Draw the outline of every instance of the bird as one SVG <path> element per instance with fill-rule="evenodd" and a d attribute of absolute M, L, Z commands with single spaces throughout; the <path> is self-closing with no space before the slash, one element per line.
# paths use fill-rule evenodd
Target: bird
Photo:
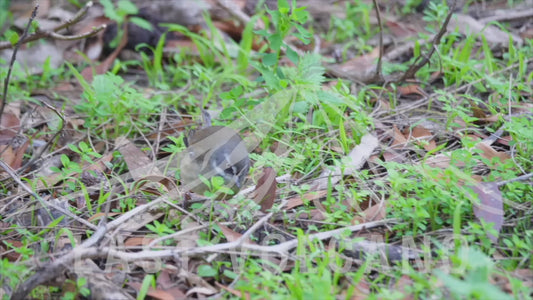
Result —
<path fill-rule="evenodd" d="M 188 191 L 203 195 L 210 188 L 199 178 L 203 177 L 210 182 L 213 177 L 218 176 L 224 179 L 224 186 L 230 188 L 235 195 L 242 187 L 250 168 L 250 160 L 248 151 L 244 142 L 236 130 L 223 126 L 209 126 L 197 130 L 191 133 L 185 140 L 186 148 L 183 153 L 180 163 L 180 174 L 182 187 Z M 222 192 L 215 198 L 221 200 L 230 199 L 233 195 Z"/>

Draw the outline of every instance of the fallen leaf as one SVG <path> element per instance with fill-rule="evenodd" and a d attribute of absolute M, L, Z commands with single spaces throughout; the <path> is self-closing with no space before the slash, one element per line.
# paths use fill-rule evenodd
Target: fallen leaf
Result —
<path fill-rule="evenodd" d="M 480 39 L 482 35 L 490 45 L 502 45 L 507 46 L 510 40 L 509 36 L 510 34 L 517 45 L 523 45 L 523 40 L 519 36 L 512 33 L 505 32 L 496 26 L 483 24 L 483 23 L 468 15 L 457 13 L 451 17 L 447 30 L 452 32 L 458 29 L 459 33 L 468 36 L 475 35 Z"/>
<path fill-rule="evenodd" d="M 480 203 L 474 202 L 474 215 L 480 220 L 482 220 L 486 223 L 494 223 L 493 227 L 499 234 L 503 223 L 504 215 L 502 194 L 498 187 L 497 183 L 493 182 L 482 182 L 470 187 L 478 196 Z M 488 231 L 487 235 L 495 244 L 497 241 L 497 237 Z"/>
<path fill-rule="evenodd" d="M 220 288 L 232 294 L 238 298 L 243 299 L 243 298 L 249 300 L 250 298 L 250 294 L 248 293 L 243 294 L 241 291 L 233 289 L 229 287 L 223 285 L 217 282 L 215 282 L 215 285 Z"/>
<path fill-rule="evenodd" d="M 502 163 L 511 158 L 509 154 L 502 152 L 497 151 L 490 146 L 482 142 L 478 143 L 475 147 L 483 151 L 479 154 L 484 158 L 491 160 L 496 157 L 500 159 Z"/>
<path fill-rule="evenodd" d="M 331 73 L 339 77 L 350 78 L 350 79 L 365 82 L 369 80 L 374 76 L 376 68 L 376 61 L 379 56 L 379 49 L 377 47 L 368 53 L 354 58 L 347 61 L 341 64 L 334 65 L 328 66 Z"/>
<path fill-rule="evenodd" d="M 277 183 L 276 180 L 276 173 L 272 167 L 268 167 L 263 170 L 263 173 L 258 182 L 254 191 L 251 197 L 253 201 L 261 206 L 261 211 L 265 212 L 273 206 L 276 196 Z"/>
<path fill-rule="evenodd" d="M 115 213 L 111 212 L 107 214 L 102 212 L 95 214 L 88 219 L 88 221 L 93 222 L 91 221 L 97 220 L 107 215 L 108 217 L 117 216 L 115 215 L 119 215 L 122 213 Z"/>
<path fill-rule="evenodd" d="M 408 141 L 405 137 L 403 133 L 400 131 L 396 125 L 393 125 L 393 141 L 391 145 L 391 147 L 397 148 L 401 148 L 405 146 L 406 145 Z M 393 147 L 399 145 L 403 146 L 401 147 Z"/>
<path fill-rule="evenodd" d="M 133 237 L 127 238 L 125 242 L 124 241 L 124 246 L 129 247 L 133 247 L 149 245 L 154 239 L 154 238 L 143 236 L 144 237 L 137 236 Z"/>
<path fill-rule="evenodd" d="M 167 292 L 163 290 L 159 289 L 155 289 L 151 287 L 149 287 L 147 294 L 149 296 L 156 299 L 165 300 L 175 300 L 174 296 Z M 142 286 L 142 283 L 138 282 L 128 282 L 127 284 L 133 288 L 138 292 L 139 292 Z"/>
<path fill-rule="evenodd" d="M 416 85 L 408 85 L 406 86 L 400 86 L 396 89 L 400 95 L 401 96 L 405 97 L 416 96 L 421 96 L 416 98 L 420 99 L 428 96 L 425 92 L 420 86 Z"/>
<path fill-rule="evenodd" d="M 287 205 L 287 209 L 291 209 L 293 208 L 304 204 L 304 200 L 308 201 L 312 201 L 317 200 L 327 195 L 327 190 L 321 190 L 319 191 L 309 192 L 303 195 L 303 197 L 298 195 L 299 196 L 292 197 L 288 199 Z"/>
<path fill-rule="evenodd" d="M 433 135 L 430 130 L 427 129 L 422 126 L 418 125 L 414 127 L 410 133 L 412 137 L 416 138 L 418 140 L 428 141 L 426 142 L 420 142 L 422 141 L 417 142 L 418 144 L 423 146 L 426 151 L 430 151 L 435 149 L 437 146 L 435 140 L 432 139 Z"/>
<path fill-rule="evenodd" d="M 396 21 L 392 21 L 388 20 L 385 24 L 393 35 L 394 37 L 398 38 L 403 39 L 416 36 L 418 35 L 418 32 L 415 27 L 407 23 L 401 23 Z"/>
<path fill-rule="evenodd" d="M 141 180 L 147 176 L 156 175 L 163 176 L 161 171 L 156 167 L 151 159 L 150 159 L 130 141 L 123 137 L 118 137 L 115 143 L 117 146 L 119 151 L 123 156 L 126 164 L 132 177 L 136 181 Z"/>
<path fill-rule="evenodd" d="M 5 251 L 8 253 L 2 252 L 2 257 L 7 258 L 10 262 L 14 262 L 18 260 L 20 258 L 21 254 L 13 250 L 15 249 L 12 248 L 18 248 L 23 247 L 23 243 L 17 240 L 4 240 L 3 243 L 7 244 L 5 245 L 11 244 L 11 246 L 9 247 L 5 247 L 9 250 Z"/>
<path fill-rule="evenodd" d="M 332 170 L 330 169 L 325 170 L 320 174 L 319 179 L 315 181 L 310 185 L 316 187 L 312 190 L 325 190 L 328 186 L 328 184 L 335 185 L 345 176 L 354 174 L 356 170 L 360 169 L 368 159 L 374 150 L 378 147 L 379 143 L 378 139 L 371 134 L 366 134 L 361 139 L 361 143 L 353 148 L 347 156 L 343 157 L 344 167 L 344 172 L 340 166 Z"/>
<path fill-rule="evenodd" d="M 400 163 L 405 161 L 406 158 L 404 154 L 403 153 L 399 153 L 391 149 L 392 150 L 387 150 L 384 152 L 383 153 L 383 157 L 386 162 L 390 162 L 391 161 Z"/>
<path fill-rule="evenodd" d="M 242 237 L 242 234 L 239 233 L 234 231 L 228 227 L 219 223 L 216 224 L 221 228 L 221 230 L 228 241 L 231 242 L 237 241 L 238 239 Z"/>
<path fill-rule="evenodd" d="M 368 222 L 377 221 L 385 219 L 386 215 L 386 206 L 384 202 L 373 205 L 362 212 L 360 216 L 356 216 L 352 221 L 352 224 L 360 224 Z"/>

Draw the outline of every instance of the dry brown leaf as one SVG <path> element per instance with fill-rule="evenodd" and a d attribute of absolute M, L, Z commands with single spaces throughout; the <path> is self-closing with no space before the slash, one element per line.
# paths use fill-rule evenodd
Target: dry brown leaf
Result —
<path fill-rule="evenodd" d="M 362 224 L 368 222 L 377 221 L 385 219 L 386 215 L 386 207 L 385 203 L 380 203 L 372 206 L 366 209 L 362 212 L 360 216 L 356 216 L 351 222 L 353 224 Z"/>
<path fill-rule="evenodd" d="M 469 36 L 474 35 L 479 38 L 484 37 L 490 45 L 502 45 L 507 46 L 510 40 L 509 35 L 513 36 L 513 41 L 519 45 L 523 45 L 523 40 L 518 36 L 512 33 L 508 33 L 503 31 L 496 26 L 483 24 L 483 23 L 468 15 L 457 13 L 452 16 L 448 25 L 448 31 L 453 32 L 457 28 L 460 33 Z"/>
<path fill-rule="evenodd" d="M 402 148 L 406 145 L 408 141 L 405 137 L 403 133 L 398 129 L 396 125 L 393 125 L 393 141 L 391 145 L 391 147 L 398 148 Z M 402 146 L 400 147 L 393 147 L 395 146 Z"/>
<path fill-rule="evenodd" d="M 119 137 L 115 142 L 117 146 L 120 153 L 121 153 L 133 179 L 137 181 L 141 180 L 147 176 L 154 175 L 162 176 L 164 177 L 157 167 L 153 163 L 151 159 L 150 159 L 130 141 L 123 137 Z"/>
<path fill-rule="evenodd" d="M 366 54 L 356 57 L 345 62 L 341 64 L 331 65 L 330 68 L 334 74 L 338 75 L 336 76 L 348 77 L 352 79 L 365 82 L 371 78 L 374 74 L 376 69 L 376 61 L 379 56 L 379 48 L 376 47 L 370 52 Z"/>
<path fill-rule="evenodd" d="M 304 204 L 304 200 L 308 201 L 312 201 L 317 200 L 327 195 L 327 190 L 321 190 L 319 191 L 309 192 L 303 195 L 303 200 L 300 195 L 293 197 L 289 198 L 287 204 L 287 209 L 292 209 L 292 208 L 300 206 Z"/>
<path fill-rule="evenodd" d="M 167 268 L 166 268 L 162 270 L 161 271 L 157 277 L 156 284 L 156 286 L 169 293 L 174 297 L 174 300 L 183 300 L 187 299 L 186 295 L 185 294 L 176 284 L 175 280 L 173 280 L 170 276 L 171 271 Z M 173 269 L 172 271 L 173 275 L 175 272 Z"/>
<path fill-rule="evenodd" d="M 5 107 L 4 112 L 1 119 L 0 130 L 0 140 L 4 143 L 12 138 L 16 136 L 16 135 L 20 129 L 20 121 L 19 114 L 16 114 L 13 110 L 13 104 L 10 110 L 10 104 Z"/>
<path fill-rule="evenodd" d="M 221 284 L 217 282 L 215 282 L 215 285 L 220 288 L 232 294 L 240 299 L 244 299 L 243 298 L 248 300 L 251 299 L 250 296 L 250 294 L 248 293 L 243 294 L 242 292 L 231 288 Z"/>
<path fill-rule="evenodd" d="M 224 235 L 229 242 L 233 242 L 238 240 L 243 235 L 234 231 L 228 227 L 219 223 L 217 223 L 217 224 L 221 229 Z M 249 242 L 249 241 L 250 240 L 246 241 Z"/>
<path fill-rule="evenodd" d="M 261 211 L 265 212 L 273 206 L 276 196 L 277 183 L 276 180 L 276 174 L 273 168 L 268 167 L 263 170 L 263 173 L 257 184 L 255 189 L 250 197 L 254 200 L 253 201 L 261 206 Z"/>
<path fill-rule="evenodd" d="M 9 240 L 3 240 L 3 243 L 7 244 L 5 245 L 11 244 L 12 247 L 9 247 L 8 250 L 9 252 L 6 253 L 2 252 L 3 255 L 2 256 L 3 258 L 7 258 L 10 262 L 14 262 L 18 260 L 20 258 L 21 254 L 13 250 L 13 247 L 18 248 L 23 247 L 23 243 L 17 240 L 11 240 L 7 239 Z"/>
<path fill-rule="evenodd" d="M 431 167 L 445 169 L 449 167 L 451 162 L 451 158 L 448 156 L 444 154 L 439 154 L 429 158 L 425 161 L 425 164 Z M 458 163 L 456 166 L 460 166 Z"/>
<path fill-rule="evenodd" d="M 513 276 L 518 278 L 521 279 L 525 286 L 529 288 L 533 288 L 533 270 L 531 269 L 517 269 L 510 273 L 513 275 Z"/>
<path fill-rule="evenodd" d="M 88 221 L 93 222 L 91 221 L 97 220 L 101 218 L 106 216 L 110 217 L 118 215 L 122 214 L 121 213 L 117 213 L 111 212 L 107 214 L 102 212 L 95 214 L 88 219 Z"/>
<path fill-rule="evenodd" d="M 176 298 L 169 293 L 163 290 L 159 289 L 155 289 L 151 287 L 149 287 L 147 294 L 149 296 L 156 299 L 165 300 L 173 300 Z M 128 282 L 127 284 L 138 292 L 139 292 L 142 286 L 142 283 L 138 282 Z"/>
<path fill-rule="evenodd" d="M 512 136 L 508 135 L 506 136 L 502 136 L 496 141 L 499 143 L 503 145 L 509 146 L 510 141 L 513 141 Z"/>
<path fill-rule="evenodd" d="M 418 32 L 415 27 L 407 23 L 401 23 L 396 21 L 392 21 L 388 20 L 385 24 L 393 35 L 393 36 L 397 38 L 404 39 L 409 37 L 413 37 L 418 35 Z"/>
<path fill-rule="evenodd" d="M 419 96 L 421 97 L 416 97 L 420 99 L 428 96 L 425 92 L 420 86 L 416 85 L 409 85 L 407 86 L 400 86 L 396 89 L 400 95 L 400 96 L 407 97 L 415 95 L 415 96 Z"/>
<path fill-rule="evenodd" d="M 419 142 L 417 143 L 423 145 L 424 149 L 428 151 L 434 150 L 437 146 L 435 140 L 431 139 L 433 136 L 430 130 L 427 129 L 422 126 L 418 125 L 412 129 L 411 133 L 412 137 L 416 138 L 416 139 L 428 141 L 427 143 Z"/>
<path fill-rule="evenodd" d="M 124 246 L 129 247 L 133 247 L 149 245 L 154 239 L 155 238 L 144 236 L 142 237 L 138 236 L 134 236 L 136 237 L 131 237 L 126 239 L 124 243 Z"/>
<path fill-rule="evenodd" d="M 189 125 L 194 124 L 194 123 L 195 122 L 188 118 L 183 118 L 185 119 L 178 121 L 180 122 L 171 122 L 167 123 L 167 125 L 162 131 L 153 133 L 146 137 L 150 140 L 156 140 L 157 138 L 162 139 L 167 137 L 168 136 L 177 136 L 184 131 L 184 129 L 188 127 Z"/>
<path fill-rule="evenodd" d="M 400 163 L 405 161 L 406 158 L 404 153 L 400 153 L 395 151 L 391 149 L 392 150 L 385 150 L 385 152 L 383 152 L 383 159 L 387 162 L 392 161 Z"/>
<path fill-rule="evenodd" d="M 479 119 L 484 122 L 493 123 L 498 122 L 501 116 L 500 114 L 496 114 L 494 115 L 486 116 L 482 118 Z"/>
<path fill-rule="evenodd" d="M 494 149 L 490 146 L 482 142 L 481 142 L 476 145 L 476 148 L 482 150 L 481 156 L 486 159 L 491 160 L 495 157 L 499 158 L 502 162 L 505 162 L 506 160 L 511 158 L 510 155 L 504 152 L 499 152 Z"/>
<path fill-rule="evenodd" d="M 109 152 L 109 153 L 103 155 L 99 158 L 92 164 L 85 168 L 83 169 L 85 170 L 89 170 L 104 173 L 108 170 L 108 167 L 107 167 L 114 157 L 113 158 L 113 153 Z"/>
<path fill-rule="evenodd" d="M 160 193 L 157 189 L 150 187 L 144 187 L 149 183 L 155 183 L 160 184 L 165 188 L 167 192 L 171 191 L 175 191 L 179 188 L 177 188 L 176 179 L 165 176 L 157 175 L 149 175 L 139 179 L 138 183 L 137 188 L 142 188 L 143 191 L 150 192 L 157 195 L 160 195 Z"/>

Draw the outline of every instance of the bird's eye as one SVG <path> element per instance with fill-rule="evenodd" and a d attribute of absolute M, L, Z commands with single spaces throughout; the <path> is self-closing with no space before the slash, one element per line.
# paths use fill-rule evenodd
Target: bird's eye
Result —
<path fill-rule="evenodd" d="M 224 173 L 228 175 L 233 176 L 237 174 L 237 170 L 235 166 L 231 166 L 231 167 L 225 169 L 224 172 Z"/>

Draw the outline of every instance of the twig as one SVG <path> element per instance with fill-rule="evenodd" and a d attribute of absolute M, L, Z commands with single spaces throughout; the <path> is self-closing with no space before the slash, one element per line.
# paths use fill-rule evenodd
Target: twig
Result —
<path fill-rule="evenodd" d="M 7 96 L 9 84 L 10 77 L 14 63 L 16 59 L 16 55 L 19 49 L 23 42 L 26 37 L 30 27 L 37 14 L 38 9 L 40 5 L 37 3 L 34 8 L 27 25 L 22 35 L 19 39 L 15 46 L 8 69 L 8 73 L 4 81 L 4 90 L 2 98 L 2 102 L 0 108 L 0 122 L 2 117 L 5 106 L 7 102 Z M 12 43 L 6 42 L 10 45 Z"/>
<path fill-rule="evenodd" d="M 79 22 L 93 4 L 92 1 L 86 4 L 74 17 L 55 27 L 50 30 L 45 30 L 37 29 L 35 33 L 29 36 L 22 36 L 19 40 L 20 43 L 23 44 L 44 38 L 49 38 L 61 40 L 77 40 L 89 37 L 94 35 L 107 27 L 105 24 L 94 28 L 89 32 L 76 35 L 69 36 L 61 35 L 56 32 L 60 30 L 70 26 Z M 8 42 L 0 42 L 0 50 L 12 48 L 12 44 Z"/>
<path fill-rule="evenodd" d="M 233 1 L 229 0 L 218 0 L 219 5 L 244 24 L 246 24 L 250 22 L 251 18 L 240 9 Z M 264 25 L 260 22 L 253 25 L 255 30 L 259 30 L 264 29 Z"/>
<path fill-rule="evenodd" d="M 533 17 L 533 9 L 521 10 L 517 11 L 516 9 L 514 10 L 507 10 L 500 14 L 493 16 L 480 19 L 479 22 L 486 24 L 492 22 L 496 22 L 511 21 L 520 19 L 529 18 Z"/>
<path fill-rule="evenodd" d="M 86 245 L 93 244 L 88 240 L 65 255 L 56 259 L 39 272 L 35 274 L 19 286 L 12 296 L 12 299 L 22 299 L 37 286 L 46 282 L 52 279 L 65 270 L 68 266 L 72 266 L 74 262 L 89 258 L 117 258 L 123 261 L 135 261 L 147 259 L 153 259 L 172 258 L 178 256 L 195 256 L 237 249 L 254 251 L 258 254 L 269 253 L 277 253 L 283 255 L 298 246 L 298 240 L 294 239 L 277 245 L 269 246 L 246 244 L 241 244 L 241 238 L 246 236 L 244 235 L 236 241 L 179 251 L 175 249 L 155 251 L 147 250 L 139 252 L 130 252 L 120 251 L 110 247 L 94 247 Z M 347 231 L 355 232 L 366 229 L 377 227 L 396 222 L 394 219 L 383 220 L 345 227 L 330 231 L 308 235 L 308 240 L 324 240 L 341 234 Z M 247 230 L 252 232 L 255 226 Z M 124 218 L 126 214 L 119 218 L 120 219 Z M 261 224 L 262 218 L 257 224 Z M 119 219 L 108 224 L 108 226 Z M 91 239 L 97 235 L 96 232 Z"/>
<path fill-rule="evenodd" d="M 383 29 L 380 11 L 377 1 L 378 0 L 373 0 L 373 2 L 375 9 L 378 23 L 379 27 L 379 55 L 375 74 L 373 80 L 373 81 L 378 82 L 383 82 L 382 71 L 383 46 Z"/>
<path fill-rule="evenodd" d="M 148 209 L 161 204 L 165 199 L 165 197 L 161 197 L 151 202 L 137 207 L 129 211 L 113 221 L 106 224 L 104 223 L 99 226 L 91 237 L 65 255 L 58 258 L 43 269 L 32 276 L 18 287 L 16 291 L 12 294 L 12 299 L 23 299 L 37 286 L 49 281 L 58 276 L 78 259 L 93 257 L 106 257 L 107 253 L 111 253 L 114 251 L 105 251 L 106 248 L 92 247 L 96 245 L 101 241 L 107 232 L 117 227 L 134 216 L 143 212 Z"/>
<path fill-rule="evenodd" d="M 54 107 L 43 101 L 40 102 L 42 103 L 55 113 L 61 120 L 61 126 L 51 138 L 49 139 L 45 145 L 41 147 L 39 151 L 35 154 L 33 156 L 30 160 L 21 167 L 18 169 L 17 174 L 22 174 L 24 170 L 30 166 L 38 159 L 39 159 L 44 152 L 51 144 L 55 139 L 63 130 L 65 126 L 65 119 L 63 115 Z"/>
<path fill-rule="evenodd" d="M 396 83 L 401 83 L 408 79 L 413 78 L 418 71 L 429 62 L 429 61 L 441 39 L 444 34 L 446 33 L 448 24 L 454 12 L 456 5 L 456 0 L 454 0 L 446 18 L 438 33 L 434 37 L 432 41 L 430 49 L 428 54 L 423 56 L 418 56 L 413 63 L 400 79 Z"/>
<path fill-rule="evenodd" d="M 98 228 L 91 223 L 75 215 L 69 211 L 64 209 L 63 208 L 52 203 L 44 200 L 37 194 L 29 188 L 7 164 L 0 159 L 0 167 L 5 170 L 14 181 L 22 188 L 28 193 L 40 202 L 50 215 L 47 207 L 52 207 L 52 208 L 73 219 L 81 223 L 94 230 Z"/>
<path fill-rule="evenodd" d="M 533 177 L 533 173 L 529 173 L 524 175 L 518 176 L 518 177 L 503 181 L 497 182 L 497 186 L 502 186 L 507 184 L 510 183 L 517 181 L 521 181 L 526 180 L 532 177 Z"/>
<path fill-rule="evenodd" d="M 75 24 L 79 22 L 88 11 L 89 8 L 93 6 L 93 2 L 89 1 L 83 8 L 79 10 L 73 18 L 68 20 L 61 24 L 53 28 L 53 31 L 56 32 L 60 30 Z"/>

